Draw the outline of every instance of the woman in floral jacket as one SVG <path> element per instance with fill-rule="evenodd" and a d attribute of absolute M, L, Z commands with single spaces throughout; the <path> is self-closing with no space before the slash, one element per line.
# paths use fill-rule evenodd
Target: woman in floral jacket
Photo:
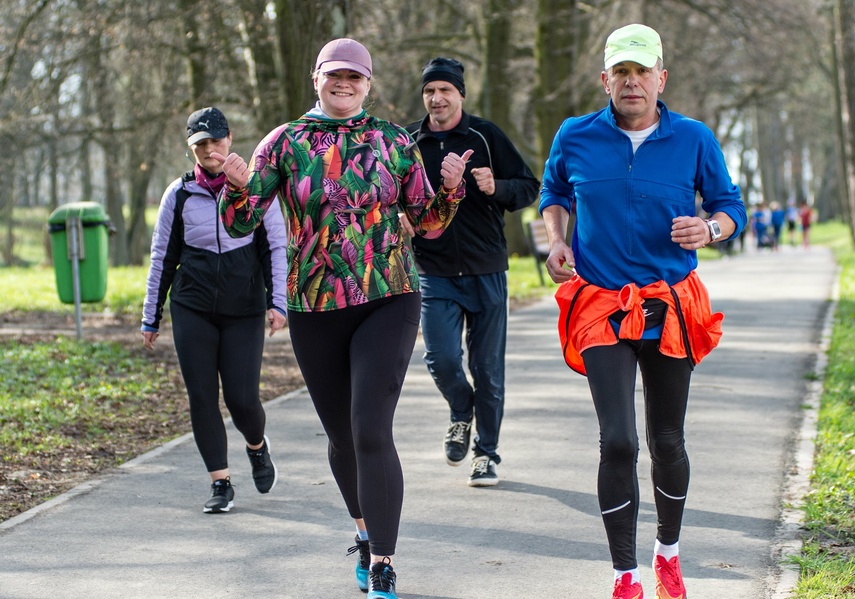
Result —
<path fill-rule="evenodd" d="M 395 574 L 392 568 L 403 496 L 403 477 L 392 434 L 392 421 L 417 334 L 420 309 L 419 281 L 413 260 L 403 238 L 400 218 L 405 218 L 417 234 L 435 238 L 448 226 L 464 194 L 463 172 L 471 150 L 460 156 L 451 152 L 444 161 L 442 187 L 434 194 L 415 143 L 402 127 L 366 114 L 363 105 L 371 86 L 371 57 L 366 48 L 354 40 L 343 38 L 327 43 L 317 58 L 313 79 L 319 101 L 305 116 L 272 130 L 257 147 L 248 166 L 236 153 L 220 157 L 229 180 L 220 197 L 220 216 L 229 234 L 237 237 L 254 231 L 278 195 L 283 199 L 288 227 L 288 319 L 293 348 L 308 389 L 329 440 L 329 463 L 349 512 L 356 522 L 359 559 L 356 568 L 357 585 L 372 599 L 395 598 Z"/>

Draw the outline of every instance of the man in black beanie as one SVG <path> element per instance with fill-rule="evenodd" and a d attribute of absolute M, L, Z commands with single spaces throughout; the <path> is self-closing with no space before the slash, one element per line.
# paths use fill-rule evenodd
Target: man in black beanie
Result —
<path fill-rule="evenodd" d="M 504 212 L 522 209 L 535 201 L 540 184 L 506 135 L 493 123 L 462 111 L 465 95 L 464 66 L 457 60 L 440 57 L 429 60 L 422 73 L 422 97 L 428 115 L 406 127 L 416 140 L 432 185 L 436 188 L 441 184 L 441 160 L 450 152 L 461 154 L 468 149 L 474 150 L 464 176 L 468 192 L 449 228 L 437 239 L 412 238 L 412 244 L 421 280 L 422 304 L 421 323 L 426 352 L 423 360 L 450 408 L 450 423 L 443 443 L 448 465 L 461 465 L 468 454 L 473 417 L 476 431 L 469 487 L 495 486 L 499 480 L 495 466 L 501 461 L 497 451 L 504 404 L 505 355 L 508 303 L 507 279 L 508 255 L 504 229 Z M 465 326 L 470 384 L 464 367 L 461 337 Z"/>

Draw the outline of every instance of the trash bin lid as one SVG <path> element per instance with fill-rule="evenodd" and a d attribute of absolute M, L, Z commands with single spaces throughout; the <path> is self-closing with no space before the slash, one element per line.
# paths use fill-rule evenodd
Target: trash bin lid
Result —
<path fill-rule="evenodd" d="M 49 216 L 48 223 L 52 225 L 57 224 L 64 224 L 69 217 L 75 217 L 80 218 L 83 223 L 108 224 L 108 220 L 106 214 L 102 205 L 96 202 L 74 202 L 59 206 Z"/>

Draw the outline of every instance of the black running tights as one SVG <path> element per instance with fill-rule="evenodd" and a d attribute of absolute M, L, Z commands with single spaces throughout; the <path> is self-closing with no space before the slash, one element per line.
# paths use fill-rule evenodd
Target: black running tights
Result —
<path fill-rule="evenodd" d="M 684 425 L 691 372 L 688 360 L 668 357 L 660 353 L 658 339 L 636 341 L 620 340 L 617 344 L 586 349 L 582 355 L 600 427 L 600 458 L 598 478 L 598 496 L 614 568 L 626 571 L 637 567 L 636 550 L 636 533 L 639 508 L 639 488 L 637 476 L 637 463 L 639 444 L 636 428 L 635 399 L 636 368 L 640 369 L 643 385 L 648 447 L 652 463 L 651 471 L 657 515 L 657 537 L 664 545 L 678 542 L 689 479 L 689 463 L 684 444 Z"/>
<path fill-rule="evenodd" d="M 316 410 L 329 440 L 328 452 L 331 469 L 352 518 L 364 518 L 369 535 L 371 553 L 378 555 L 394 555 L 403 498 L 403 476 L 392 433 L 393 418 L 418 331 L 420 307 L 420 293 L 409 293 L 332 311 L 308 313 L 289 312 L 289 328 L 294 352 Z"/>
<path fill-rule="evenodd" d="M 265 414 L 259 399 L 260 372 L 264 340 L 265 319 L 263 315 L 239 318 L 204 314 L 170 302 L 173 338 L 182 374 L 188 394 L 194 438 L 208 472 L 228 469 L 227 448 L 227 436 L 219 404 L 221 380 L 224 402 L 237 429 L 251 446 L 264 441 Z"/>

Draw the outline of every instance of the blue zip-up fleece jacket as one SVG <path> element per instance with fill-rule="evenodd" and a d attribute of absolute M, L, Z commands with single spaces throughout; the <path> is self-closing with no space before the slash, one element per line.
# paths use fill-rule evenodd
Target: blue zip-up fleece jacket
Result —
<path fill-rule="evenodd" d="M 162 197 L 151 245 L 151 263 L 147 281 L 147 289 L 143 307 L 142 330 L 154 331 L 158 329 L 168 292 L 171 301 L 190 309 L 206 314 L 238 317 L 261 316 L 270 308 L 278 308 L 284 315 L 287 304 L 286 291 L 287 284 L 286 231 L 283 215 L 279 209 L 268 210 L 261 225 L 249 236 L 234 239 L 228 235 L 219 219 L 217 199 L 213 193 L 196 182 L 191 171 L 169 185 Z M 187 191 L 179 219 L 176 214 L 177 195 L 182 188 Z"/>
<path fill-rule="evenodd" d="M 735 222 L 737 236 L 748 220 L 739 190 L 729 175 L 720 146 L 712 131 L 702 123 L 670 111 L 659 101 L 660 125 L 638 148 L 633 156 L 631 139 L 617 127 L 611 105 L 595 113 L 565 120 L 556 135 L 545 167 L 539 211 L 556 204 L 576 214 L 572 243 L 577 273 L 588 282 L 603 288 L 616 290 L 631 282 L 643 286 L 662 280 L 671 286 L 682 280 L 697 266 L 697 252 L 683 249 L 671 240 L 672 218 L 696 215 L 696 191 L 702 197 L 702 209 L 707 213 L 724 212 Z"/>

